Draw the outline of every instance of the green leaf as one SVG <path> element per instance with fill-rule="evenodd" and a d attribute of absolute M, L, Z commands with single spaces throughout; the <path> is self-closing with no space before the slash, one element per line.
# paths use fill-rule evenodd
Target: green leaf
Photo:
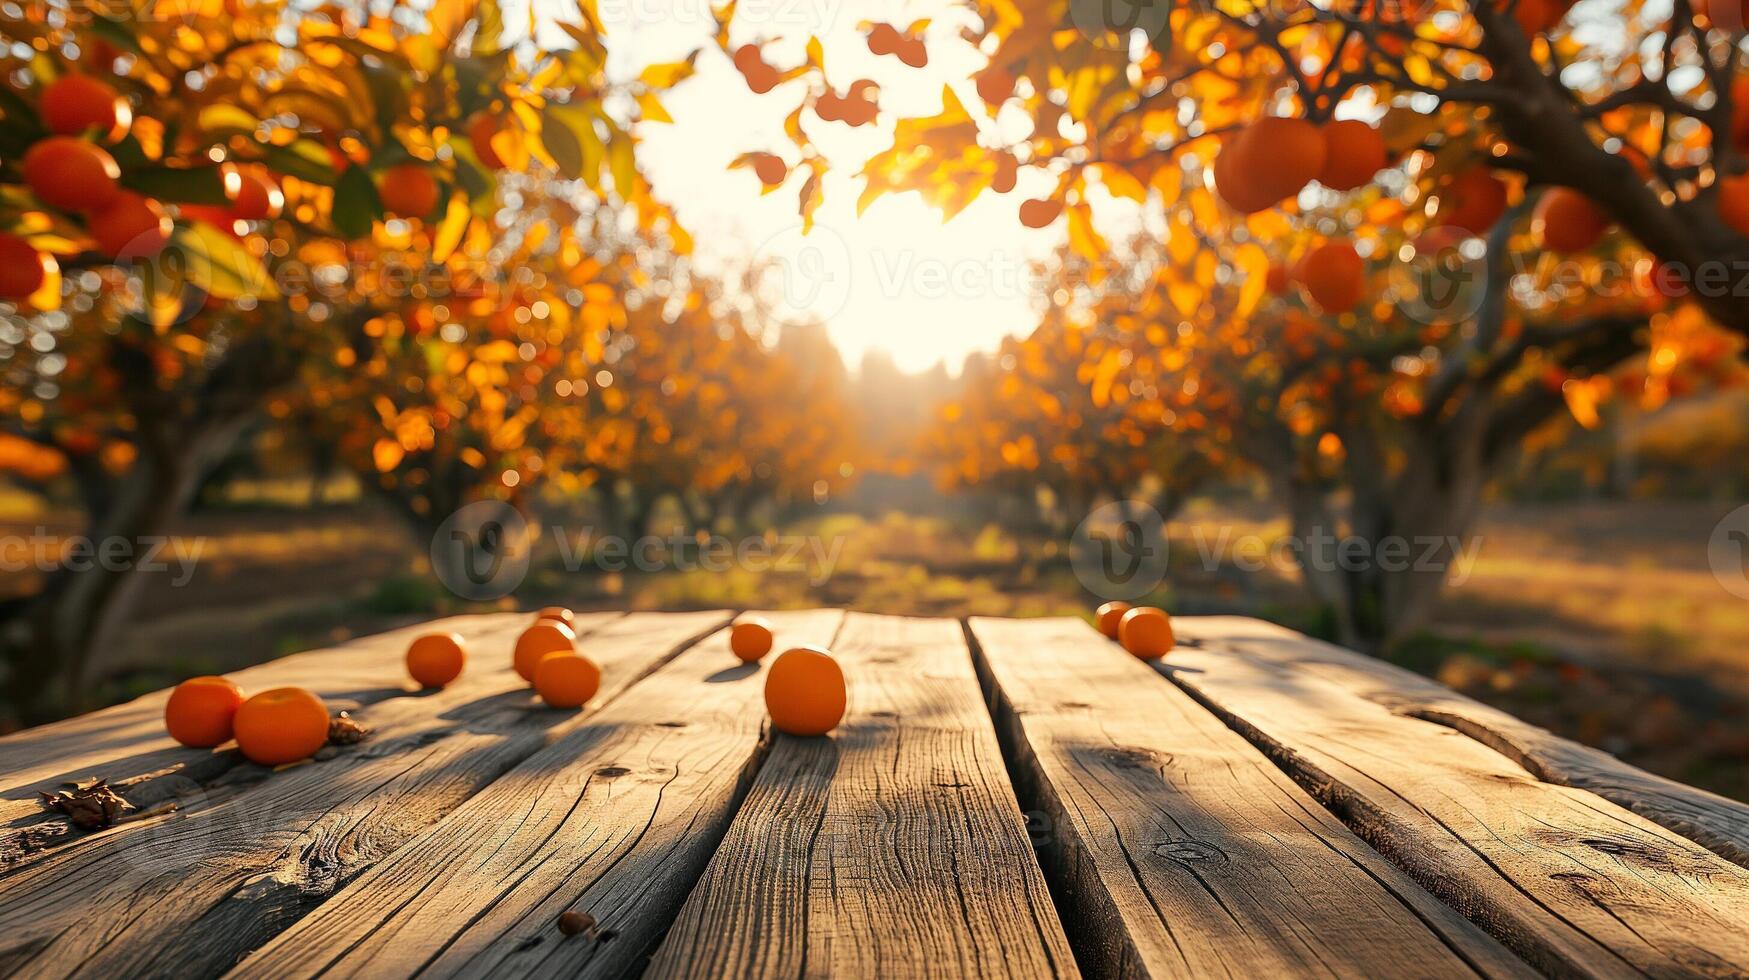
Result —
<path fill-rule="evenodd" d="M 316 141 L 304 138 L 285 146 L 263 145 L 263 161 L 270 169 L 305 181 L 323 186 L 336 186 L 337 176 L 332 163 L 332 158 L 325 147 Z"/>
<path fill-rule="evenodd" d="M 225 191 L 223 172 L 217 165 L 194 168 L 157 167 L 126 172 L 121 180 L 122 185 L 139 193 L 171 203 L 223 206 L 231 202 Z"/>
<path fill-rule="evenodd" d="M 332 212 L 332 221 L 337 230 L 348 239 L 362 238 L 370 233 L 374 223 L 382 217 L 382 207 L 378 191 L 368 172 L 354 165 L 341 175 L 336 185 Z"/>
<path fill-rule="evenodd" d="M 105 17 L 92 17 L 88 26 L 93 33 L 120 49 L 139 55 L 142 50 L 134 33 L 125 23 Z"/>
<path fill-rule="evenodd" d="M 542 112 L 542 126 L 541 139 L 547 151 L 554 159 L 562 176 L 574 180 L 585 178 L 585 153 L 583 143 L 578 133 L 557 107 L 549 105 Z"/>
<path fill-rule="evenodd" d="M 263 300 L 279 299 L 280 294 L 261 262 L 236 239 L 212 225 L 197 221 L 177 227 L 173 240 L 187 260 L 186 277 L 188 282 L 219 300 L 234 300 L 245 296 Z"/>
<path fill-rule="evenodd" d="M 393 126 L 406 112 L 409 99 L 408 91 L 409 79 L 404 73 L 391 69 L 366 64 L 361 67 L 372 96 L 379 130 L 385 135 L 391 132 Z"/>

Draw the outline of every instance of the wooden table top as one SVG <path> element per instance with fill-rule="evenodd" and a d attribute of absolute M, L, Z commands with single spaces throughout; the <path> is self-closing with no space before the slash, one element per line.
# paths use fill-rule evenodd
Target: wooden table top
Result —
<path fill-rule="evenodd" d="M 766 613 L 784 645 L 827 644 L 845 667 L 850 693 L 846 721 L 828 738 L 794 738 L 767 729 L 760 667 L 740 665 L 728 651 L 729 611 L 580 615 L 578 644 L 604 667 L 603 689 L 583 712 L 547 710 L 510 669 L 510 649 L 528 614 L 467 615 L 282 659 L 231 675 L 247 690 L 303 684 L 373 729 L 369 739 L 277 771 L 250 764 L 233 749 L 181 749 L 162 732 L 163 693 L 0 740 L 0 976 L 550 975 L 691 977 L 1182 976 L 1749 976 L 1749 806 L 1654 776 L 1524 723 L 1393 666 L 1249 618 L 1176 618 L 1181 647 L 1157 665 L 1138 662 L 1079 620 L 928 620 L 818 610 Z M 470 670 L 444 691 L 415 692 L 401 661 L 409 640 L 437 626 L 464 634 Z M 102 777 L 138 809 L 119 824 L 89 833 L 42 809 L 37 794 Z M 557 925 L 565 913 L 586 913 L 592 927 L 570 936 Z"/>

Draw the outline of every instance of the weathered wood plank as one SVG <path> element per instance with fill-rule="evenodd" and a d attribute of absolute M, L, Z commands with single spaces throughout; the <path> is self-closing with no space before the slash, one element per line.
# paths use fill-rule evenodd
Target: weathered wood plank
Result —
<path fill-rule="evenodd" d="M 1453 727 L 1509 757 L 1543 781 L 1588 790 L 1696 842 L 1741 866 L 1749 867 L 1749 805 L 1644 771 L 1597 749 L 1570 741 L 1396 666 L 1256 620 L 1222 617 L 1195 619 L 1198 635 L 1211 642 L 1238 642 L 1257 637 L 1298 638 L 1294 661 L 1303 668 L 1339 682 L 1360 696 L 1397 712 Z"/>
<path fill-rule="evenodd" d="M 673 916 L 721 837 L 763 751 L 760 671 L 734 661 L 723 630 L 670 662 L 585 725 L 517 767 L 238 967 L 236 977 L 391 975 L 549 975 L 618 977 L 632 973 Z M 827 610 L 770 614 L 781 644 L 829 640 L 844 614 Z M 613 936 L 605 942 L 582 936 L 565 939 L 554 925 L 565 911 L 587 911 Z"/>
<path fill-rule="evenodd" d="M 647 977 L 1011 977 L 1074 976 L 1077 970 L 1029 843 L 980 694 L 961 629 L 957 623 L 852 614 L 833 647 L 847 674 L 850 692 L 846 722 L 829 738 L 800 739 L 779 735 L 734 824 L 651 965 Z"/>
<path fill-rule="evenodd" d="M 1449 904 L 1465 913 L 1534 965 L 1551 973 L 1591 976 L 1740 976 L 1749 974 L 1749 873 L 1704 848 L 1590 792 L 1540 781 L 1507 757 L 1451 728 L 1392 712 L 1325 671 L 1307 668 L 1304 639 L 1256 632 L 1242 639 L 1206 640 L 1202 647 L 1177 650 L 1158 668 L 1260 748 L 1374 846 Z M 1206 637 L 1197 619 L 1179 620 L 1180 635 L 1197 641 Z"/>
<path fill-rule="evenodd" d="M 1023 798 L 1046 817 L 1043 857 L 1057 887 L 1072 940 L 1084 966 L 1109 976 L 1535 976 L 1534 972 L 1476 926 L 1442 904 L 1357 837 L 1219 719 L 1078 619 L 1029 620 L 973 619 L 974 653 Z"/>
<path fill-rule="evenodd" d="M 64 782 L 99 775 L 137 788 L 151 778 L 174 776 L 200 781 L 213 778 L 235 761 L 236 753 L 193 750 L 176 745 L 163 730 L 163 708 L 170 692 L 167 688 L 106 709 L 0 738 L 0 825 L 18 826 L 18 820 L 37 816 L 36 790 L 53 790 Z M 474 642 L 528 618 L 495 614 L 458 616 L 359 638 L 338 646 L 291 655 L 228 674 L 248 692 L 286 685 L 307 686 L 323 697 L 334 710 L 355 710 L 367 704 L 415 693 L 405 674 L 403 659 L 407 645 L 419 634 L 436 630 L 454 630 Z M 623 613 L 599 613 L 582 616 L 582 628 L 592 628 Z"/>
<path fill-rule="evenodd" d="M 174 814 L 112 828 L 26 862 L 0 881 L 0 973 L 37 976 L 142 974 L 194 976 L 215 974 L 278 932 L 327 896 L 587 716 L 544 710 L 509 668 L 511 647 L 527 616 L 502 616 L 503 628 L 476 643 L 475 668 L 441 693 L 383 700 L 362 709 L 359 717 L 377 731 L 372 738 L 327 760 L 275 772 L 242 763 L 181 801 L 185 807 Z M 683 647 L 726 620 L 726 613 L 635 614 L 608 622 L 582 640 L 603 667 L 602 705 Z"/>

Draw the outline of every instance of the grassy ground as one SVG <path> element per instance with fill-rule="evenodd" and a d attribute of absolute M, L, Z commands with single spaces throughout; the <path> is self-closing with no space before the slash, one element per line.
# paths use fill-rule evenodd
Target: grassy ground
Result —
<path fill-rule="evenodd" d="M 1706 560 L 1707 536 L 1729 505 L 1600 504 L 1580 506 L 1497 506 L 1488 512 L 1475 560 L 1447 595 L 1433 627 L 1396 653 L 1400 662 L 1511 712 L 1679 779 L 1749 800 L 1749 608 L 1712 579 Z M 197 673 L 221 671 L 466 608 L 430 579 L 419 546 L 386 513 L 351 508 L 290 513 L 270 510 L 190 516 L 175 530 L 203 548 L 192 580 L 176 588 L 165 575 L 148 582 L 138 619 L 102 653 L 100 701 L 115 701 Z M 827 605 L 913 615 L 1084 616 L 1095 598 L 1081 589 L 1059 544 L 1048 538 L 895 513 L 881 518 L 835 515 L 801 523 L 774 543 L 779 555 L 795 540 L 800 553 L 773 570 L 618 572 L 565 568 L 550 548 L 508 607 L 561 602 L 577 608 L 777 608 Z M 1174 526 L 1172 571 L 1154 599 L 1176 613 L 1240 612 L 1310 629 L 1317 621 L 1287 567 L 1247 573 L 1226 562 L 1207 566 L 1193 558 L 1219 527 L 1266 544 L 1286 531 L 1278 521 L 1239 508 L 1198 505 Z M 12 529 L 56 525 L 55 515 L 33 515 Z M 17 576 L 0 580 L 0 595 L 29 585 Z"/>

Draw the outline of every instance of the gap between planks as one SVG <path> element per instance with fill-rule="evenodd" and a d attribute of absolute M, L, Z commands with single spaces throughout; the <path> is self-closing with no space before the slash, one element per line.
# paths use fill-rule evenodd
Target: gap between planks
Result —
<path fill-rule="evenodd" d="M 198 786 L 179 812 L 94 833 L 22 864 L 0 880 L 0 971 L 22 975 L 215 974 L 277 933 L 349 880 L 616 697 L 649 670 L 727 620 L 727 612 L 606 616 L 580 642 L 603 664 L 604 676 L 599 703 L 581 714 L 545 710 L 509 668 L 511 647 L 528 615 L 505 615 L 475 641 L 474 668 L 445 690 L 416 697 L 390 697 L 362 708 L 358 717 L 376 730 L 371 738 L 328 759 L 271 773 L 239 761 L 214 785 Z M 391 649 L 380 650 L 382 685 L 400 684 L 404 631 Z M 173 935 L 199 936 L 199 942 L 166 943 Z"/>
<path fill-rule="evenodd" d="M 968 623 L 973 655 L 1024 806 L 1041 814 L 1041 855 L 1084 970 L 1102 976 L 1313 976 L 1524 977 L 1535 973 L 1480 929 L 1444 905 L 1369 847 L 1221 721 L 1077 619 L 1015 621 L 977 618 Z"/>
<path fill-rule="evenodd" d="M 516 767 L 238 966 L 235 977 L 379 976 L 623 976 L 633 972 L 664 932 L 733 817 L 770 743 L 762 737 L 762 669 L 735 660 L 724 629 L 668 662 L 591 720 Z M 830 639 L 844 614 L 834 610 L 769 613 L 780 647 Z M 599 935 L 564 937 L 554 925 L 565 912 L 587 912 L 598 922 Z"/>
<path fill-rule="evenodd" d="M 1426 681 L 1389 665 L 1330 649 L 1285 630 L 1243 619 L 1179 620 L 1180 633 L 1191 642 L 1155 668 L 1265 753 L 1379 851 L 1541 970 L 1584 977 L 1749 975 L 1749 872 L 1664 827 L 1589 791 L 1539 780 L 1509 757 L 1456 730 L 1394 710 L 1426 693 Z"/>

